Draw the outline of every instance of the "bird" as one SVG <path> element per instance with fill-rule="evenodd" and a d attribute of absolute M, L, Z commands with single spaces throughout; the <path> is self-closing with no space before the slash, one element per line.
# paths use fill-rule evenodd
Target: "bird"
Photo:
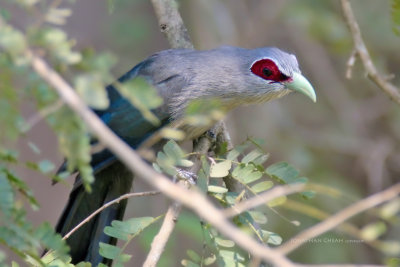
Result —
<path fill-rule="evenodd" d="M 218 99 L 222 108 L 228 112 L 238 106 L 266 102 L 286 95 L 292 92 L 300 92 L 316 103 L 316 92 L 310 83 L 301 73 L 296 56 L 274 47 L 263 47 L 251 49 L 229 46 L 223 46 L 210 50 L 182 49 L 169 49 L 158 52 L 139 63 L 117 80 L 121 84 L 141 77 L 154 88 L 163 100 L 163 104 L 152 111 L 161 123 L 157 125 L 144 118 L 141 112 L 119 93 L 115 85 L 108 85 L 106 89 L 110 104 L 106 109 L 94 111 L 108 127 L 132 148 L 136 149 L 160 128 L 183 117 L 186 109 L 191 102 L 197 100 Z M 133 176 L 121 162 L 107 149 L 92 155 L 91 163 L 95 177 L 91 193 L 86 192 L 78 175 L 67 204 L 56 226 L 56 232 L 64 235 L 93 212 L 109 201 L 129 192 L 132 186 Z M 102 230 L 114 220 L 122 220 L 127 202 L 125 200 L 106 209 L 79 229 L 66 240 L 70 248 L 70 255 L 74 264 L 83 261 L 91 262 L 94 267 L 101 263 L 111 266 L 111 261 L 99 255 L 99 243 L 116 244 L 116 240 L 106 235 Z M 186 139 L 196 138 L 206 131 L 211 125 L 205 126 L 193 126 L 184 128 Z"/>

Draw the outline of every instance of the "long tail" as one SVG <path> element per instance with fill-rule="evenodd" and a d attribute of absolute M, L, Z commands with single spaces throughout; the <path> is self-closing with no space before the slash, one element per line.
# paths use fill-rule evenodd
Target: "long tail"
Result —
<path fill-rule="evenodd" d="M 92 193 L 87 193 L 77 180 L 76 186 L 70 195 L 68 203 L 63 212 L 57 224 L 56 229 L 63 236 L 97 209 L 106 203 L 124 194 L 129 192 L 132 186 L 133 176 L 120 162 L 115 162 L 95 175 L 96 177 L 95 181 L 92 185 Z M 104 210 L 93 219 L 84 225 L 67 239 L 67 242 L 70 247 L 70 254 L 72 258 L 72 263 L 75 264 L 81 261 L 87 261 L 92 263 L 92 266 L 97 266 L 100 262 L 111 266 L 111 261 L 102 257 L 99 253 L 99 242 L 114 244 L 118 241 L 106 235 L 103 231 L 105 226 L 110 225 L 113 220 L 122 220 L 125 210 L 127 202 L 123 201 L 111 206 Z"/>

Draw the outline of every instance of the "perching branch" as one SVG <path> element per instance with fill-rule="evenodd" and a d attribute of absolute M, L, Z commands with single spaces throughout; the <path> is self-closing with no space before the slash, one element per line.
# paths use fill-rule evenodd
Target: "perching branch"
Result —
<path fill-rule="evenodd" d="M 151 0 L 152 3 L 159 22 L 160 30 L 165 34 L 167 39 L 168 39 L 169 43 L 172 48 L 193 48 L 193 45 L 191 41 L 187 30 L 183 22 L 178 10 L 178 3 L 174 0 Z"/>
<path fill-rule="evenodd" d="M 393 100 L 400 105 L 400 89 L 393 84 L 389 82 L 386 78 L 379 73 L 376 68 L 371 59 L 370 55 L 362 38 L 360 29 L 358 24 L 353 13 L 349 0 L 341 0 L 341 4 L 344 15 L 352 36 L 354 44 L 354 48 L 356 52 L 359 56 L 363 64 L 369 78 L 385 93 Z M 347 67 L 351 68 L 354 63 L 349 62 Z M 352 74 L 350 70 L 347 71 L 348 75 Z"/>
<path fill-rule="evenodd" d="M 276 251 L 284 254 L 288 254 L 309 240 L 318 236 L 334 228 L 350 218 L 366 210 L 381 204 L 397 197 L 400 195 L 400 183 L 392 186 L 385 190 L 370 196 L 359 201 L 338 212 L 338 213 L 311 227 L 292 238 L 276 249 Z"/>
<path fill-rule="evenodd" d="M 161 30 L 166 36 L 172 48 L 193 48 L 189 35 L 177 8 L 177 4 L 175 0 L 152 0 L 152 2 Z M 152 241 L 151 248 L 147 256 L 143 266 L 148 267 L 152 267 L 156 266 L 174 229 L 183 205 L 175 200 L 169 207 L 159 231 Z M 202 154 L 207 154 L 211 146 L 211 144 L 207 138 L 203 136 L 199 140 L 196 145 L 194 145 L 193 151 Z M 198 158 L 193 158 L 194 165 L 190 170 L 193 174 L 197 173 L 200 167 L 200 162 Z M 177 184 L 185 189 L 189 189 L 190 186 L 187 181 L 180 180 Z"/>
<path fill-rule="evenodd" d="M 178 11 L 176 0 L 151 0 L 158 19 L 161 31 L 165 34 L 172 48 L 193 48 L 193 45 L 188 34 L 188 32 Z M 151 248 L 144 263 L 144 266 L 149 267 L 155 266 L 159 260 L 167 242 L 176 224 L 182 205 L 178 202 L 174 202 L 169 207 L 161 227 L 158 233 L 155 237 L 152 242 Z M 226 128 L 222 120 L 214 128 L 214 132 L 217 136 L 217 143 L 221 143 L 226 142 L 231 149 L 232 145 L 229 133 Z M 198 155 L 207 154 L 212 146 L 212 144 L 208 138 L 202 135 L 194 144 L 193 152 Z M 192 174 L 196 174 L 200 168 L 201 164 L 199 157 L 195 156 L 191 158 L 195 165 L 189 170 Z M 240 189 L 235 180 L 227 178 L 230 181 L 225 181 L 229 189 Z M 185 188 L 189 188 L 189 186 L 186 182 L 180 181 L 179 184 Z"/>

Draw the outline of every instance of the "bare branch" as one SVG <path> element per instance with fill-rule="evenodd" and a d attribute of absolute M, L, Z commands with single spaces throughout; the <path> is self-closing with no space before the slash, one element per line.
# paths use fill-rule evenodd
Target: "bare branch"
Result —
<path fill-rule="evenodd" d="M 381 204 L 392 199 L 397 197 L 400 193 L 400 183 L 398 183 L 381 192 L 374 194 L 355 203 L 340 211 L 334 215 L 319 223 L 307 229 L 286 242 L 275 250 L 281 253 L 286 254 L 291 252 L 309 240 L 322 234 L 334 228 L 350 218 L 366 210 Z"/>
<path fill-rule="evenodd" d="M 159 21 L 159 25 L 161 30 L 166 36 L 172 48 L 193 48 L 193 45 L 190 40 L 187 30 L 184 25 L 181 17 L 178 11 L 177 6 L 178 5 L 175 0 L 152 0 L 153 6 Z"/>
<path fill-rule="evenodd" d="M 51 105 L 48 106 L 39 111 L 31 117 L 27 119 L 26 124 L 26 125 L 24 128 L 24 132 L 26 132 L 32 128 L 44 118 L 55 112 L 61 108 L 64 104 L 61 100 L 59 100 L 57 101 Z"/>
<path fill-rule="evenodd" d="M 92 219 L 99 213 L 110 206 L 114 204 L 118 203 L 123 200 L 126 199 L 134 197 L 150 196 L 158 194 L 160 194 L 160 191 L 146 191 L 148 192 L 130 193 L 125 194 L 113 200 L 108 202 L 99 208 L 91 214 L 81 222 L 65 235 L 64 235 L 62 239 L 65 240 L 69 238 L 72 234 L 85 224 L 89 222 Z"/>
<path fill-rule="evenodd" d="M 142 267 L 153 267 L 157 266 L 157 264 L 165 248 L 167 242 L 175 226 L 182 207 L 181 203 L 175 202 L 170 205 L 166 214 L 163 222 L 159 231 L 152 241 L 150 250 Z"/>
<path fill-rule="evenodd" d="M 167 1 L 163 0 L 151 0 L 158 19 L 161 31 L 165 34 L 172 48 L 193 48 L 191 41 L 178 10 L 176 0 L 171 0 Z M 158 233 L 152 241 L 151 248 L 147 256 L 143 266 L 148 267 L 156 266 L 162 254 L 175 226 L 182 207 L 181 203 L 174 201 L 169 207 L 161 227 Z M 205 137 L 200 137 L 199 142 L 194 147 L 194 152 L 205 154 L 207 153 L 211 146 L 210 141 Z M 193 158 L 195 164 L 190 170 L 193 174 L 197 173 L 200 167 L 200 160 Z M 190 186 L 189 183 L 181 180 L 177 183 L 187 190 Z M 152 141 L 158 141 L 156 136 L 151 137 Z M 160 135 L 161 130 L 158 134 Z"/>
<path fill-rule="evenodd" d="M 400 104 L 400 89 L 391 83 L 383 76 L 378 72 L 376 68 L 371 59 L 370 55 L 362 38 L 360 29 L 358 24 L 353 13 L 349 0 L 341 0 L 341 4 L 344 15 L 352 36 L 354 44 L 354 48 L 359 56 L 370 79 L 385 93 L 393 100 L 398 104 Z"/>

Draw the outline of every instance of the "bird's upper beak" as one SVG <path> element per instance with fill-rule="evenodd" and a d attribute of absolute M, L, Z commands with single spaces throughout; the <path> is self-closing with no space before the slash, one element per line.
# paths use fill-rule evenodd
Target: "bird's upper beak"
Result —
<path fill-rule="evenodd" d="M 314 89 L 310 83 L 305 77 L 298 73 L 293 73 L 292 79 L 291 81 L 286 83 L 285 85 L 288 89 L 299 92 L 307 96 L 314 102 L 316 102 L 316 95 Z"/>

